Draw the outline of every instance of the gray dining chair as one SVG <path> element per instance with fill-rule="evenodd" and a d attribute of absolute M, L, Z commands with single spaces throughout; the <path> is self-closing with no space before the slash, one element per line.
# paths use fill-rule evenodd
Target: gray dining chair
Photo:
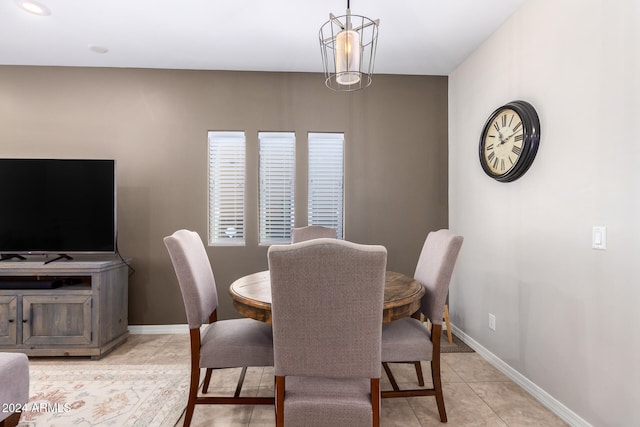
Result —
<path fill-rule="evenodd" d="M 424 396 L 435 396 L 441 422 L 447 422 L 440 373 L 440 345 L 444 308 L 448 292 L 450 281 L 463 240 L 463 238 L 449 230 L 443 229 L 428 234 L 420 255 L 414 276 L 426 289 L 421 301 L 420 311 L 412 317 L 406 317 L 384 325 L 382 335 L 382 356 L 383 366 L 394 390 L 382 392 L 382 398 Z M 431 361 L 433 388 L 425 389 L 400 390 L 389 366 L 391 362 L 414 364 L 420 387 L 424 386 L 420 361 Z M 417 317 L 421 314 L 431 322 L 431 331 Z"/>
<path fill-rule="evenodd" d="M 298 243 L 300 242 L 318 238 L 337 238 L 337 232 L 335 228 L 331 228 L 322 226 L 312 225 L 303 227 L 297 228 L 292 228 L 291 239 L 292 243 Z"/>
<path fill-rule="evenodd" d="M 224 320 L 217 320 L 217 312 L 218 300 L 215 280 L 205 248 L 197 232 L 180 230 L 164 238 L 178 281 L 182 295 L 190 331 L 191 359 L 191 373 L 189 395 L 184 423 L 185 427 L 190 425 L 196 404 L 274 404 L 274 397 L 240 397 L 247 366 L 257 367 L 273 366 L 273 350 L 272 331 L 270 325 L 249 318 Z M 243 367 L 233 397 L 221 396 L 203 396 L 198 394 L 201 368 L 206 368 L 205 380 L 202 389 L 203 394 L 207 393 L 213 369 L 235 368 Z M 204 323 L 208 323 L 207 327 L 200 329 Z"/>
<path fill-rule="evenodd" d="M 339 427 L 379 426 L 380 421 L 381 332 L 387 252 L 383 246 L 362 245 L 335 239 L 323 238 L 290 245 L 271 246 L 268 251 L 269 270 L 271 279 L 276 408 L 276 426 Z"/>

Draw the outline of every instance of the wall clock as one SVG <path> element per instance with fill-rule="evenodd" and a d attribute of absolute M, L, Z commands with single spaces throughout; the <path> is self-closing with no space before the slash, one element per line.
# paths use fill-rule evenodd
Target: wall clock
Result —
<path fill-rule="evenodd" d="M 526 101 L 519 100 L 505 104 L 494 111 L 489 117 L 483 128 L 479 145 L 479 157 L 481 165 L 486 174 L 500 182 L 511 182 L 521 177 L 530 167 L 537 153 L 540 137 L 540 125 L 538 116 L 534 107 Z"/>

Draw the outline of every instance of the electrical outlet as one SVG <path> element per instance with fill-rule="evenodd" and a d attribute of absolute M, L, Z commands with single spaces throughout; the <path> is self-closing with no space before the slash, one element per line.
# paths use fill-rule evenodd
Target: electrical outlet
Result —
<path fill-rule="evenodd" d="M 496 330 L 496 318 L 494 314 L 489 313 L 489 328 L 494 331 Z"/>

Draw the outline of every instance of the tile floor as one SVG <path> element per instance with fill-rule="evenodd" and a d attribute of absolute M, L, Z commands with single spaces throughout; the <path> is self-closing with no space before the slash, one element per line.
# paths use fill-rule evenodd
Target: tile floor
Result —
<path fill-rule="evenodd" d="M 442 379 L 449 426 L 565 426 L 564 422 L 492 366 L 476 353 L 449 353 L 442 355 Z M 126 343 L 102 359 L 90 363 L 111 364 L 164 364 L 189 363 L 189 340 L 187 334 L 182 335 L 131 335 Z M 238 426 L 259 427 L 275 425 L 272 406 L 233 406 L 204 405 L 196 407 L 192 427 L 217 426 L 234 427 Z M 435 399 L 431 397 L 382 399 L 382 427 L 440 426 Z M 243 394 L 273 395 L 273 368 L 249 368 L 243 388 Z M 239 370 L 224 370 L 213 374 L 210 392 L 233 393 Z M 412 365 L 398 365 L 390 365 L 401 388 L 405 385 L 417 387 Z M 423 362 L 426 383 L 430 381 L 430 371 L 428 362 Z M 390 385 L 383 372 L 382 389 L 391 389 Z M 176 426 L 182 426 L 182 417 Z"/>

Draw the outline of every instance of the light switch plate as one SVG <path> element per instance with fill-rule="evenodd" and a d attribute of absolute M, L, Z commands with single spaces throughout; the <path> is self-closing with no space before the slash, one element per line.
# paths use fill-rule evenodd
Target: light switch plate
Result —
<path fill-rule="evenodd" d="M 606 250 L 606 227 L 602 226 L 594 226 L 592 234 L 592 248 L 602 250 Z"/>

